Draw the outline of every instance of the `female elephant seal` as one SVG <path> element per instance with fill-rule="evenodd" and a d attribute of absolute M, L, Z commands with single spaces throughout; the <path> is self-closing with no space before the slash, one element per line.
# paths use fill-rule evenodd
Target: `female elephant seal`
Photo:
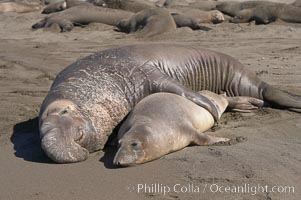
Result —
<path fill-rule="evenodd" d="M 214 126 L 214 119 L 210 113 L 205 109 L 197 105 L 185 98 L 174 94 L 166 93 L 158 93 L 150 95 L 139 102 L 122 125 L 119 131 L 118 136 L 119 149 L 114 158 L 114 164 L 118 166 L 129 166 L 137 164 L 141 164 L 161 157 L 167 154 L 181 149 L 191 144 L 202 145 L 209 145 L 223 141 L 228 141 L 229 139 L 205 135 L 203 132 Z M 216 94 L 208 91 L 199 92 L 210 99 L 213 103 L 218 111 L 219 118 L 225 110 L 228 104 L 227 99 L 221 95 Z"/>
<path fill-rule="evenodd" d="M 263 100 L 273 106 L 280 106 L 286 108 L 301 108 L 300 96 L 290 94 L 277 89 L 260 80 L 254 72 L 250 71 L 234 58 L 224 54 L 200 48 L 181 45 L 163 44 L 141 44 L 109 49 L 95 53 L 72 64 L 58 74 L 52 86 L 41 107 L 40 112 L 39 124 L 42 148 L 51 159 L 59 163 L 76 162 L 84 160 L 88 157 L 88 152 L 92 152 L 103 148 L 108 137 L 116 126 L 134 107 L 140 100 L 152 93 L 163 92 L 174 93 L 187 98 L 210 112 L 217 121 L 218 111 L 210 100 L 194 91 L 209 90 L 219 94 L 225 92 L 229 96 L 248 96 Z"/>
<path fill-rule="evenodd" d="M 19 2 L 1 2 L 0 5 L 0 13 L 10 12 L 23 13 L 35 11 L 39 10 L 43 7 L 40 5 L 35 5 L 27 4 Z"/>

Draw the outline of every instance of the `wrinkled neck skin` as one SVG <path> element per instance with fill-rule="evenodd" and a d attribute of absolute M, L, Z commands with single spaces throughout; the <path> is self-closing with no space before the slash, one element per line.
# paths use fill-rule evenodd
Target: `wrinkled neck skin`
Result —
<path fill-rule="evenodd" d="M 169 52 L 161 52 L 159 45 L 158 47 L 153 49 L 155 59 L 151 59 L 148 63 L 163 73 L 174 79 L 186 87 L 195 91 L 208 90 L 220 94 L 226 92 L 227 96 L 250 96 L 255 98 L 262 99 L 262 89 L 258 88 L 262 82 L 256 75 L 256 73 L 247 69 L 237 60 L 227 55 L 213 51 L 197 49 L 192 47 L 188 49 L 182 48 L 173 49 Z"/>

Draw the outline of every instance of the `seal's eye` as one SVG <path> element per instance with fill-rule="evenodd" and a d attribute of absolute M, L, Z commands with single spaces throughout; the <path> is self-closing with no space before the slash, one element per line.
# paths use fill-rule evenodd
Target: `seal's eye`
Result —
<path fill-rule="evenodd" d="M 68 112 L 65 108 L 61 113 L 62 115 L 68 113 Z"/>
<path fill-rule="evenodd" d="M 131 144 L 132 147 L 137 147 L 139 145 L 135 142 L 134 142 L 132 143 Z"/>

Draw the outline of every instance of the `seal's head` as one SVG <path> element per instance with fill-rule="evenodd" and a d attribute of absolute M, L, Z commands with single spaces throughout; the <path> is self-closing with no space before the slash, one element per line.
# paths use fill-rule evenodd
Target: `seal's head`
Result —
<path fill-rule="evenodd" d="M 225 20 L 223 13 L 221 13 L 221 12 L 217 10 L 213 10 L 212 12 L 211 10 L 211 20 L 213 24 L 216 24 L 224 22 Z"/>
<path fill-rule="evenodd" d="M 82 161 L 87 159 L 90 151 L 95 151 L 97 147 L 94 144 L 96 143 L 92 141 L 95 140 L 96 135 L 92 125 L 83 115 L 79 108 L 72 102 L 68 100 L 59 99 L 53 102 L 46 107 L 40 116 L 39 128 L 40 128 L 41 145 L 46 155 L 54 161 L 58 163 L 69 163 Z"/>
<path fill-rule="evenodd" d="M 116 166 L 124 167 L 131 166 L 147 162 L 155 159 L 160 157 L 162 153 L 161 154 L 162 149 L 159 144 L 158 139 L 155 138 L 156 134 L 151 134 L 151 131 L 150 127 L 144 126 L 134 126 L 129 130 L 127 131 L 119 141 L 119 148 L 115 156 L 113 161 Z"/>

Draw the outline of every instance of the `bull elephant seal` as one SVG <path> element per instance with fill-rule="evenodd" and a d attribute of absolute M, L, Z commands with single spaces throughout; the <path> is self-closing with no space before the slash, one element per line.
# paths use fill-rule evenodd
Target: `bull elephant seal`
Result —
<path fill-rule="evenodd" d="M 203 145 L 211 145 L 218 142 L 225 141 L 229 139 L 205 135 L 203 132 L 211 128 L 214 124 L 214 118 L 207 110 L 197 105 L 185 98 L 174 94 L 166 93 L 157 93 L 148 96 L 140 101 L 122 124 L 118 133 L 118 138 L 119 148 L 114 158 L 114 164 L 118 166 L 130 166 L 143 163 L 157 159 L 169 153 L 182 149 L 190 144 Z M 199 92 L 210 99 L 218 111 L 219 119 L 226 108 L 228 104 L 227 99 L 221 95 L 216 94 L 208 91 Z"/>
<path fill-rule="evenodd" d="M 209 90 L 219 94 L 225 92 L 229 96 L 247 96 L 262 100 L 273 106 L 288 108 L 301 108 L 301 96 L 293 95 L 275 88 L 264 82 L 257 77 L 255 72 L 250 71 L 234 58 L 224 54 L 191 46 L 167 44 L 141 44 L 119 47 L 101 51 L 77 61 L 60 72 L 56 78 L 43 102 L 40 110 L 39 125 L 42 148 L 49 157 L 56 162 L 62 163 L 83 161 L 88 157 L 88 153 L 102 149 L 112 131 L 134 107 L 140 100 L 152 93 L 163 92 L 173 93 L 183 96 L 209 111 L 217 121 L 219 117 L 218 111 L 214 105 L 209 99 L 194 91 Z"/>
<path fill-rule="evenodd" d="M 1 2 L 0 5 L 0 13 L 10 12 L 23 13 L 29 12 L 36 11 L 40 10 L 42 7 L 41 5 L 35 5 L 27 4 L 19 2 Z"/>
<path fill-rule="evenodd" d="M 139 12 L 135 14 L 128 19 L 121 20 L 118 24 L 117 26 L 119 30 L 125 32 L 130 33 L 135 32 L 139 30 L 141 36 L 148 37 L 154 36 L 166 32 L 174 31 L 176 29 L 176 25 L 174 20 L 173 19 L 173 18 L 167 10 L 163 8 L 152 8 L 150 9 L 146 9 Z"/>
<path fill-rule="evenodd" d="M 68 9 L 58 13 L 54 13 L 40 21 L 31 26 L 35 29 L 52 26 L 54 24 L 58 24 L 60 27 L 62 32 L 71 31 L 75 25 L 86 25 L 93 22 L 102 23 L 109 25 L 116 26 L 121 19 L 128 18 L 133 15 L 133 13 L 126 11 L 99 7 L 88 4 L 80 5 Z"/>
<path fill-rule="evenodd" d="M 245 2 L 240 2 L 242 3 L 234 2 L 223 2 L 217 5 L 217 9 L 233 17 L 229 22 L 238 23 L 244 23 L 249 22 L 254 20 L 258 24 L 267 24 L 275 21 L 278 19 L 282 20 L 286 22 L 297 23 L 301 23 L 301 8 L 288 4 L 263 1 L 254 2 L 252 1 Z"/>

